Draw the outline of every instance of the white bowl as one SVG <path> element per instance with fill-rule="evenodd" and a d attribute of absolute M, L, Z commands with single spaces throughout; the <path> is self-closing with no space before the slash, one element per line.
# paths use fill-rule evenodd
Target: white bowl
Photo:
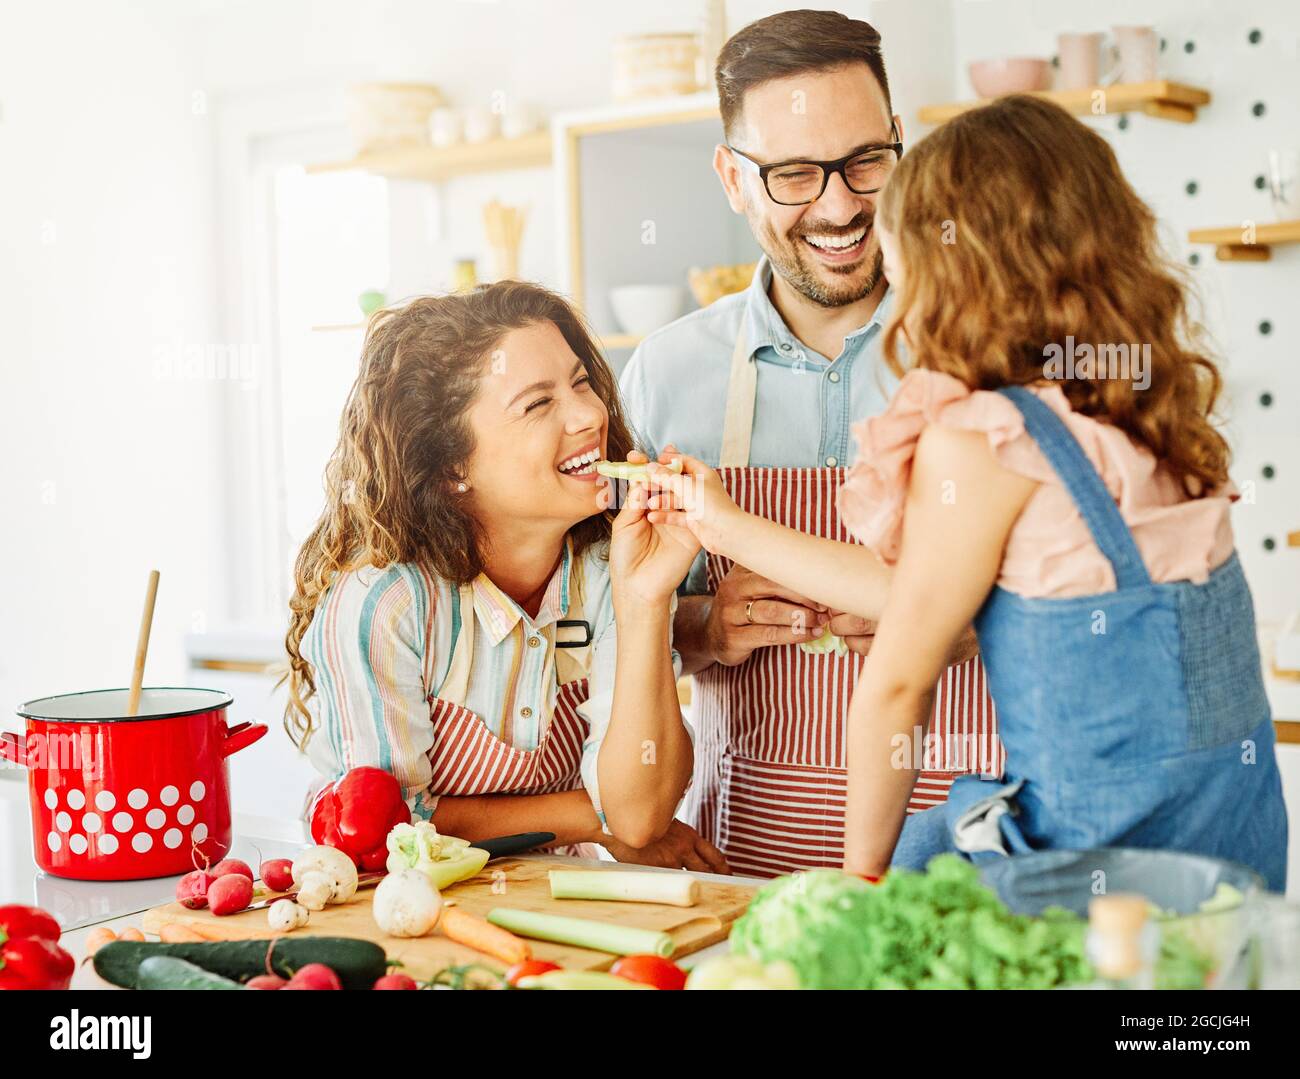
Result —
<path fill-rule="evenodd" d="M 687 290 L 681 285 L 629 285 L 612 288 L 609 293 L 610 302 L 619 325 L 625 333 L 642 336 L 646 335 L 678 318 L 683 313 Z"/>

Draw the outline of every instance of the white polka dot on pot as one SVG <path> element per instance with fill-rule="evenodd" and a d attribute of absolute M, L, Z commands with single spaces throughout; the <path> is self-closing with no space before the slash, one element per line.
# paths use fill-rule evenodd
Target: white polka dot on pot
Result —
<path fill-rule="evenodd" d="M 47 788 L 44 794 L 44 804 L 48 809 L 53 810 L 58 806 L 58 797 L 53 788 Z"/>
<path fill-rule="evenodd" d="M 88 847 L 88 840 L 84 835 L 76 834 L 70 837 L 68 843 L 71 852 L 78 855 L 84 854 Z"/>
<path fill-rule="evenodd" d="M 140 788 L 134 788 L 129 793 L 127 797 L 127 802 L 130 807 L 138 810 L 144 807 L 148 802 L 148 793 L 144 790 Z"/>
<path fill-rule="evenodd" d="M 176 804 L 180 796 L 179 791 L 175 786 L 169 785 L 162 788 L 160 795 L 160 800 L 164 806 L 171 806 Z"/>
<path fill-rule="evenodd" d="M 119 844 L 118 838 L 110 833 L 106 833 L 98 836 L 96 842 L 100 853 L 106 855 L 110 855 L 114 853 L 118 850 Z"/>
<path fill-rule="evenodd" d="M 70 814 L 65 811 L 60 811 L 55 818 L 55 824 L 57 829 L 62 832 L 70 831 L 72 822 Z"/>
<path fill-rule="evenodd" d="M 67 794 L 67 802 L 70 808 L 74 810 L 81 810 L 85 805 L 86 801 L 84 792 L 79 789 L 70 789 Z"/>
<path fill-rule="evenodd" d="M 201 801 L 206 794 L 206 788 L 203 782 L 196 780 L 191 785 L 189 789 L 189 794 L 192 801 Z"/>
<path fill-rule="evenodd" d="M 159 829 L 166 823 L 166 815 L 162 809 L 155 808 L 150 810 L 145 817 L 145 821 L 147 826 L 152 829 Z"/>
<path fill-rule="evenodd" d="M 181 805 L 177 811 L 176 816 L 177 822 L 183 826 L 187 826 L 193 822 L 195 818 L 195 811 L 193 807 L 189 805 Z"/>
<path fill-rule="evenodd" d="M 191 835 L 194 843 L 203 843 L 208 837 L 208 829 L 205 823 L 200 823 L 193 828 Z"/>
<path fill-rule="evenodd" d="M 97 813 L 89 812 L 82 817 L 82 827 L 85 832 L 90 833 L 98 833 L 102 828 L 102 819 Z"/>
<path fill-rule="evenodd" d="M 163 836 L 163 843 L 169 849 L 175 849 L 182 843 L 183 839 L 181 831 L 176 828 L 171 828 L 166 831 Z"/>
<path fill-rule="evenodd" d="M 59 833 L 55 831 L 50 831 L 46 838 L 47 845 L 50 851 L 57 852 L 61 850 L 63 841 Z"/>
<path fill-rule="evenodd" d="M 138 853 L 146 853 L 153 847 L 153 837 L 147 833 L 143 832 L 139 832 L 132 836 L 131 841 L 132 848 Z"/>
<path fill-rule="evenodd" d="M 116 797 L 111 791 L 105 790 L 101 790 L 96 795 L 94 800 L 96 808 L 105 813 L 110 811 L 116 806 Z"/>
<path fill-rule="evenodd" d="M 124 811 L 119 811 L 112 817 L 112 825 L 115 830 L 122 833 L 129 832 L 133 827 L 134 823 L 134 819 L 131 814 Z"/>

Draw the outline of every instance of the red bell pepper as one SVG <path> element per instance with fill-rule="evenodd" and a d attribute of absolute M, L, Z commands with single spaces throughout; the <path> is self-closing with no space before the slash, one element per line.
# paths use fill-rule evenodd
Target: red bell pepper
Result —
<path fill-rule="evenodd" d="M 357 767 L 321 790 L 313 803 L 310 814 L 310 830 L 315 843 L 335 847 L 347 854 L 362 871 L 383 869 L 387 858 L 386 838 L 392 827 L 399 823 L 410 823 L 411 815 L 395 777 L 381 769 L 373 767 Z"/>
<path fill-rule="evenodd" d="M 19 905 L 0 906 L 0 990 L 34 989 L 38 990 L 67 989 L 75 970 L 75 962 L 71 955 L 58 944 L 61 931 L 56 920 L 46 912 L 34 907 Z"/>

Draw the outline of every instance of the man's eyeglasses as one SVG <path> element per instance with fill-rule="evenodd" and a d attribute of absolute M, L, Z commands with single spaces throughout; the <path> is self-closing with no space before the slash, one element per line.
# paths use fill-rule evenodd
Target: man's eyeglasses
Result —
<path fill-rule="evenodd" d="M 895 127 L 891 126 L 892 142 L 863 147 L 836 161 L 791 161 L 763 164 L 733 146 L 726 145 L 735 155 L 757 170 L 772 201 L 785 206 L 803 205 L 816 201 L 824 192 L 831 176 L 838 173 L 850 191 L 864 195 L 878 192 L 903 153 L 903 147 Z"/>

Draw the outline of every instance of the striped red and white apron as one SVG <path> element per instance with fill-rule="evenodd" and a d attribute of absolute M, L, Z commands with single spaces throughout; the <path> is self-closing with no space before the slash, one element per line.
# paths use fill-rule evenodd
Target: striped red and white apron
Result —
<path fill-rule="evenodd" d="M 447 673 L 436 693 L 428 696 L 435 740 L 428 754 L 433 774 L 428 788 L 434 795 L 541 794 L 573 790 L 582 786 L 580 767 L 588 725 L 577 709 L 588 699 L 592 645 L 589 627 L 584 645 L 555 645 L 556 623 L 538 630 L 548 641 L 548 665 L 553 664 L 558 684 L 554 711 L 544 721 L 537 747 L 528 751 L 494 734 L 478 714 L 465 707 L 473 658 L 474 616 L 472 585 L 460 587 L 460 620 Z M 565 621 L 584 621 L 581 586 L 573 588 Z M 593 856 L 598 853 L 590 843 L 557 848 L 555 852 Z"/>
<path fill-rule="evenodd" d="M 735 872 L 768 877 L 806 868 L 839 867 L 843 860 L 846 781 L 846 730 L 850 699 L 867 657 L 857 655 L 811 654 L 793 645 L 757 648 L 745 662 L 729 667 L 717 663 L 695 675 L 692 716 L 696 735 L 694 780 L 684 809 L 685 818 L 722 850 Z M 730 495 L 742 509 L 799 531 L 841 542 L 857 542 L 840 521 L 836 500 L 846 468 L 756 468 L 747 466 L 758 374 L 742 336 L 733 353 L 719 473 Z M 918 730 L 908 762 L 917 761 L 921 769 L 908 809 L 911 813 L 943 802 L 955 776 L 966 772 L 1000 775 L 1004 761 L 993 708 L 979 657 L 949 668 L 938 683 L 928 737 Z M 707 559 L 709 593 L 714 593 L 733 563 L 710 553 Z"/>

